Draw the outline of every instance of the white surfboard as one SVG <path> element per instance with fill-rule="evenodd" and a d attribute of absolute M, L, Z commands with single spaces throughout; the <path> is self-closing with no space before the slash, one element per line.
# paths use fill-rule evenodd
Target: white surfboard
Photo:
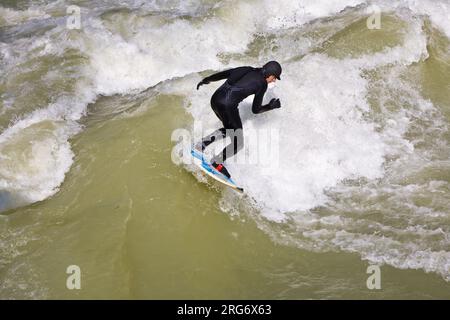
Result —
<path fill-rule="evenodd" d="M 214 179 L 232 188 L 237 191 L 242 192 L 244 191 L 244 189 L 240 187 L 238 187 L 234 181 L 216 170 L 215 169 L 212 165 L 205 161 L 202 154 L 193 148 L 191 151 L 191 155 L 193 156 L 194 164 L 197 166 L 204 172 Z"/>

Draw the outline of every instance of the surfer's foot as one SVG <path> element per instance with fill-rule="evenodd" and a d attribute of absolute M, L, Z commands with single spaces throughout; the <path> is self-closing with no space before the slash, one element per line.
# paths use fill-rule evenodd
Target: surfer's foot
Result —
<path fill-rule="evenodd" d="M 211 165 L 218 171 L 224 175 L 229 179 L 231 178 L 231 176 L 223 164 L 218 164 L 215 162 L 214 161 Z"/>

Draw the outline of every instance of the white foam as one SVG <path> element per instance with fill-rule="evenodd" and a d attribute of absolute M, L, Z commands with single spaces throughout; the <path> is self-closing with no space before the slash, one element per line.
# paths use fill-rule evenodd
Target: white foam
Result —
<path fill-rule="evenodd" d="M 29 8 L 26 10 L 20 11 L 22 10 L 14 10 L 9 8 L 5 8 L 0 6 L 0 26 L 10 26 L 15 25 L 34 19 L 42 19 L 50 17 L 46 12 L 37 8 Z"/>
<path fill-rule="evenodd" d="M 301 5 L 286 0 L 276 2 L 270 1 L 258 2 L 258 14 L 254 13 L 255 4 L 243 2 L 223 2 L 217 14 L 198 21 L 162 19 L 161 17 L 147 17 L 143 20 L 137 16 L 132 19 L 127 16 L 118 15 L 114 17 L 115 24 L 119 25 L 122 18 L 128 23 L 132 22 L 132 35 L 125 39 L 117 34 L 112 34 L 104 28 L 105 23 L 100 23 L 97 19 L 89 21 L 86 34 L 90 37 L 86 44 L 86 51 L 91 57 L 91 63 L 97 91 L 102 94 L 113 94 L 145 89 L 162 81 L 209 69 L 219 69 L 225 67 L 219 56 L 223 53 L 240 53 L 244 52 L 256 33 L 285 26 L 288 19 L 288 26 L 301 25 L 313 19 L 338 12 L 348 6 L 359 4 L 361 1 L 352 0 L 344 1 L 335 1 L 325 4 L 319 4 L 316 0 Z"/>
<path fill-rule="evenodd" d="M 97 92 L 104 94 L 124 93 L 135 90 L 142 90 L 165 80 L 208 69 L 216 69 L 224 66 L 216 56 L 222 52 L 241 52 L 245 49 L 255 29 L 251 26 L 251 22 L 237 18 L 232 21 L 224 21 L 215 17 L 209 18 L 199 23 L 195 23 L 185 20 L 169 20 L 162 24 L 159 17 L 153 18 L 146 17 L 145 21 L 137 24 L 134 31 L 136 35 L 129 39 L 125 40 L 118 35 L 110 35 L 99 22 L 91 22 L 92 29 L 88 33 L 91 38 L 87 40 L 86 51 L 91 57 L 92 70 Z M 227 26 L 232 24 L 232 28 Z"/>
<path fill-rule="evenodd" d="M 74 125 L 73 132 L 68 132 L 67 125 L 60 123 L 56 129 L 54 123 L 48 122 L 46 123 L 40 123 L 38 127 L 32 125 L 21 131 L 20 134 L 10 138 L 7 143 L 0 143 L 0 190 L 7 190 L 8 193 L 4 203 L 0 203 L 0 210 L 3 210 L 25 204 L 43 200 L 56 193 L 72 163 L 73 154 L 68 141 L 70 135 L 77 131 L 78 127 Z M 42 126 L 49 126 L 46 130 Z"/>
<path fill-rule="evenodd" d="M 344 1 L 340 0 L 318 1 L 314 0 L 299 1 L 282 0 L 280 1 L 264 1 L 262 6 L 264 12 L 263 16 L 269 28 L 273 29 L 288 28 L 301 25 L 318 18 L 332 15 L 338 13 L 348 7 L 354 7 L 364 3 L 367 1 L 357 0 L 348 0 Z"/>
<path fill-rule="evenodd" d="M 88 90 L 74 98 L 63 97 L 46 108 L 37 110 L 18 120 L 6 129 L 0 136 L 0 211 L 26 204 L 43 200 L 56 193 L 73 162 L 73 153 L 70 147 L 69 138 L 80 131 L 81 127 L 77 122 L 85 113 L 87 103 L 93 100 L 93 93 Z"/>
<path fill-rule="evenodd" d="M 284 78 L 291 80 L 279 85 L 275 95 L 280 97 L 283 105 L 282 109 L 274 111 L 269 115 L 257 116 L 243 125 L 247 129 L 256 129 L 268 127 L 280 129 L 280 167 L 264 168 L 240 166 L 230 166 L 236 175 L 236 179 L 244 181 L 244 187 L 251 196 L 264 205 L 265 211 L 289 212 L 308 209 L 322 204 L 326 201 L 325 190 L 334 186 L 344 179 L 359 177 L 375 178 L 382 175 L 383 152 L 384 144 L 372 124 L 363 120 L 362 111 L 368 108 L 365 98 L 367 82 L 359 75 L 360 71 L 351 64 L 329 58 L 323 55 L 316 54 L 307 57 L 300 62 L 285 65 L 286 72 Z M 261 185 L 258 177 L 262 174 L 267 175 L 266 183 Z"/>
<path fill-rule="evenodd" d="M 425 15 L 429 17 L 433 24 L 446 34 L 450 39 L 450 3 L 446 0 L 419 0 L 421 1 L 413 0 L 381 0 L 379 1 L 373 1 L 373 3 L 379 5 L 381 9 L 385 11 L 390 10 L 394 10 L 398 11 L 403 8 L 409 9 L 414 13 L 418 15 Z"/>

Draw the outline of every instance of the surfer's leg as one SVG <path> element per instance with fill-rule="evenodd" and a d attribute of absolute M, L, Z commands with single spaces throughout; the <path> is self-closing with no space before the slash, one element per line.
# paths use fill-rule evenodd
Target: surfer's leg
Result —
<path fill-rule="evenodd" d="M 221 128 L 216 130 L 210 134 L 204 137 L 200 143 L 196 145 L 196 147 L 199 151 L 201 149 L 202 153 L 206 147 L 218 139 L 223 138 L 226 136 L 226 130 L 225 128 Z"/>
<path fill-rule="evenodd" d="M 217 170 L 226 176 L 226 177 L 231 178 L 231 176 L 228 171 L 222 163 L 228 158 L 235 155 L 239 151 L 243 148 L 243 135 L 242 128 L 238 128 L 236 129 L 226 129 L 226 134 L 231 137 L 231 143 L 223 149 L 223 151 L 211 159 L 211 165 Z"/>
<path fill-rule="evenodd" d="M 202 137 L 202 141 L 196 144 L 195 148 L 200 151 L 200 149 L 202 153 L 206 147 L 215 141 L 220 138 L 225 138 L 226 133 L 225 127 L 218 129 L 203 138 Z M 221 95 L 216 92 L 211 99 L 211 107 L 214 112 L 220 121 L 224 124 L 224 118 L 226 117 L 225 112 L 227 108 L 222 102 Z"/>
<path fill-rule="evenodd" d="M 211 161 L 221 165 L 228 158 L 233 156 L 243 148 L 244 142 L 242 127 L 242 124 L 237 106 L 228 108 L 224 118 L 225 134 L 231 138 L 231 143 L 225 147 L 221 153 L 213 157 Z"/>
<path fill-rule="evenodd" d="M 222 163 L 239 152 L 243 147 L 243 133 L 242 128 L 239 128 L 235 129 L 226 129 L 226 135 L 231 138 L 231 143 L 225 147 L 221 153 L 213 158 L 212 161 L 214 161 L 218 163 Z"/>

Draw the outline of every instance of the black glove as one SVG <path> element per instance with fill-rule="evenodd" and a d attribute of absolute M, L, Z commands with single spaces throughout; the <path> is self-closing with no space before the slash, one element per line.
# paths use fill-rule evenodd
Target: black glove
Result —
<path fill-rule="evenodd" d="M 281 106 L 280 100 L 278 99 L 273 98 L 269 103 L 270 108 L 273 109 L 280 108 Z"/>
<path fill-rule="evenodd" d="M 204 79 L 198 83 L 197 85 L 197 89 L 198 91 L 200 86 L 205 84 L 209 84 L 209 81 L 208 81 Z"/>

